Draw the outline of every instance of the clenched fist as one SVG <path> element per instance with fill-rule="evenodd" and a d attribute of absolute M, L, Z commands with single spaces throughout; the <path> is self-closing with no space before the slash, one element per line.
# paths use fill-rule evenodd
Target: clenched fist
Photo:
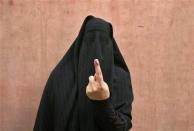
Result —
<path fill-rule="evenodd" d="M 92 76 L 93 75 L 89 76 L 89 82 L 86 88 L 86 93 L 88 97 L 92 100 L 104 100 L 109 98 L 110 96 L 109 88 L 106 82 L 104 82 L 103 77 L 103 75 L 101 69 L 100 64 L 98 59 L 95 59 L 94 62 L 95 70 L 95 74 L 96 75 Z"/>

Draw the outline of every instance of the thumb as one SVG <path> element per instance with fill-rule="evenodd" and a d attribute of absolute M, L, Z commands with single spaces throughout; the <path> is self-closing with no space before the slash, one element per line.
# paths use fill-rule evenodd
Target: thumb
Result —
<path fill-rule="evenodd" d="M 95 77 L 91 75 L 90 77 L 89 75 L 89 83 L 92 85 L 94 85 L 95 81 L 94 78 Z"/>
<path fill-rule="evenodd" d="M 95 80 L 99 82 L 103 82 L 103 75 L 101 69 L 100 64 L 98 59 L 94 59 L 95 73 L 94 78 L 95 76 Z"/>

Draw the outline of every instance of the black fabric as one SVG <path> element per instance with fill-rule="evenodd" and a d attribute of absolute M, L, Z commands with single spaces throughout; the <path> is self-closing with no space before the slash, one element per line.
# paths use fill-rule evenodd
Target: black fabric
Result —
<path fill-rule="evenodd" d="M 52 71 L 48 79 L 43 92 L 36 118 L 34 127 L 34 131 L 127 131 L 132 128 L 132 117 L 131 113 L 132 109 L 132 103 L 134 98 L 129 70 L 125 62 L 113 36 L 113 29 L 110 23 L 102 19 L 90 15 L 85 18 L 79 33 L 77 37 L 62 59 Z M 95 58 L 99 59 L 103 75 L 104 81 L 108 84 L 110 92 L 110 98 L 103 100 L 90 100 L 86 94 L 86 87 L 89 81 L 88 78 L 90 75 L 94 75 L 95 71 L 93 62 Z"/>

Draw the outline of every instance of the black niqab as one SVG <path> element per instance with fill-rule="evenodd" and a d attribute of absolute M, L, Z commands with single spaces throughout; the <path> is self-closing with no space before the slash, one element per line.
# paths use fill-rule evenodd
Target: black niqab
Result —
<path fill-rule="evenodd" d="M 62 59 L 53 70 L 50 75 L 45 86 L 39 107 L 34 127 L 34 131 L 110 131 L 128 131 L 132 126 L 132 119 L 131 112 L 132 110 L 133 94 L 131 82 L 130 73 L 126 64 L 114 39 L 112 25 L 108 22 L 102 19 L 91 16 L 87 16 L 83 23 L 78 36 Z M 86 94 L 86 87 L 89 81 L 88 78 L 90 75 L 94 75 L 95 71 L 93 62 L 95 58 L 99 59 L 103 75 L 104 81 L 108 84 L 110 92 L 110 98 L 105 100 L 90 100 Z"/>

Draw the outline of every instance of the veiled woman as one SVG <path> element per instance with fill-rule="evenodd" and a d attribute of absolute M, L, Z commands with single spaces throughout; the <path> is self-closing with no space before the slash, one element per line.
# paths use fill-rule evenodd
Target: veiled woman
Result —
<path fill-rule="evenodd" d="M 95 17 L 90 15 L 85 18 L 79 33 L 77 37 L 62 59 L 51 72 L 44 89 L 38 111 L 34 127 L 34 131 L 127 131 L 132 128 L 132 117 L 131 113 L 132 109 L 133 95 L 130 73 L 128 68 L 121 53 L 113 36 L 113 29 L 111 24 L 103 19 Z"/>

